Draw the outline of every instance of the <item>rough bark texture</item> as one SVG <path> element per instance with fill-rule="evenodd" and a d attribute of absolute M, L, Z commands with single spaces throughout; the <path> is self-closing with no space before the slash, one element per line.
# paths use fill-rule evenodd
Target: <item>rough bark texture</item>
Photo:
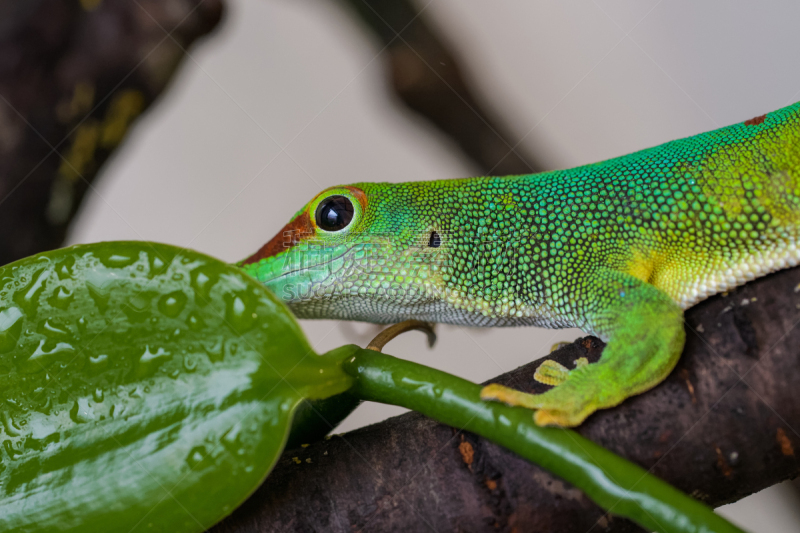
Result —
<path fill-rule="evenodd" d="M 20 1 L 0 0 L 0 228 L 0 265 L 62 244 L 68 225 L 100 167 L 124 137 L 131 122 L 149 106 L 164 89 L 184 54 L 184 49 L 215 26 L 221 17 L 223 0 L 36 0 Z"/>
<path fill-rule="evenodd" d="M 453 141 L 485 174 L 498 175 L 524 174 L 544 170 L 533 155 L 525 152 L 524 148 L 515 145 L 518 141 L 507 126 L 475 96 L 463 76 L 457 58 L 426 21 L 424 13 L 419 12 L 410 0 L 341 0 L 350 6 L 386 49 L 391 85 L 399 99 L 409 108 L 430 122 Z"/>
<path fill-rule="evenodd" d="M 718 295 L 686 312 L 687 345 L 677 368 L 664 383 L 616 408 L 597 413 L 578 429 L 581 434 L 631 460 L 714 507 L 731 502 L 800 473 L 800 436 L 793 428 L 800 428 L 800 405 L 796 393 L 800 384 L 800 267 L 755 280 L 726 296 Z M 218 533 L 297 531 L 394 531 L 533 532 L 550 533 L 643 531 L 632 523 L 605 513 L 575 488 L 480 437 L 453 429 L 412 413 L 287 452 L 263 486 L 239 510 L 211 531 Z M 602 348 L 601 342 L 588 336 L 550 355 L 567 366 L 582 355 L 596 361 Z M 528 391 L 547 389 L 531 379 L 539 360 L 493 380 Z"/>

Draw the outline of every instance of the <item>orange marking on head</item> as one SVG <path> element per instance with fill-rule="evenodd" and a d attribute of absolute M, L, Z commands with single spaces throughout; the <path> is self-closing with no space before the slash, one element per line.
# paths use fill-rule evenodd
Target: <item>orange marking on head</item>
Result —
<path fill-rule="evenodd" d="M 763 123 L 766 119 L 767 115 L 765 114 L 746 121 L 743 123 L 747 126 L 759 125 Z"/>
<path fill-rule="evenodd" d="M 362 208 L 362 212 L 365 212 L 367 208 L 367 198 L 365 193 L 360 189 L 355 187 L 349 186 L 344 186 L 344 188 L 348 190 L 359 202 Z"/>
<path fill-rule="evenodd" d="M 294 246 L 303 240 L 313 236 L 316 229 L 309 217 L 307 212 L 303 212 L 290 222 L 269 241 L 264 245 L 255 253 L 242 262 L 243 265 L 251 264 L 257 262 L 262 259 L 271 257 Z"/>

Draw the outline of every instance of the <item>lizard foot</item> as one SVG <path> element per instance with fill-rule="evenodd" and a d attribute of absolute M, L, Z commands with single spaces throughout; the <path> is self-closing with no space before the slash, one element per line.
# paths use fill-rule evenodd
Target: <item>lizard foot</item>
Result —
<path fill-rule="evenodd" d="M 575 397 L 574 393 L 567 392 L 549 396 L 549 392 L 541 394 L 530 394 L 514 390 L 501 385 L 490 384 L 481 391 L 481 399 L 499 401 L 512 406 L 518 406 L 537 410 L 533 418 L 539 426 L 551 425 L 571 427 L 579 424 L 597 408 L 590 405 L 572 407 L 572 409 L 565 409 L 565 407 L 573 405 Z M 537 369 L 534 375 L 534 380 L 547 385 L 559 386 L 567 382 L 571 372 L 567 367 L 553 360 L 546 360 Z M 579 358 L 574 363 L 577 370 L 589 365 L 587 358 Z M 551 399 L 550 396 L 559 396 Z"/>
<path fill-rule="evenodd" d="M 481 390 L 481 399 L 499 401 L 510 405 L 536 410 L 533 416 L 537 425 L 546 426 L 574 427 L 581 423 L 593 412 L 601 406 L 595 401 L 598 392 L 578 386 L 570 386 L 576 381 L 570 380 L 570 375 L 589 365 L 585 358 L 576 362 L 577 368 L 571 371 L 559 363 L 547 360 L 538 368 L 534 377 L 537 381 L 557 387 L 541 394 L 529 394 L 496 384 L 490 384 Z"/>
<path fill-rule="evenodd" d="M 553 386 L 560 385 L 568 378 L 570 371 L 567 367 L 553 360 L 546 360 L 537 368 L 534 374 L 534 379 L 540 383 Z M 587 358 L 583 357 L 573 361 L 577 369 L 589 364 Z"/>
<path fill-rule="evenodd" d="M 598 362 L 588 365 L 585 360 L 576 360 L 576 369 L 570 370 L 558 363 L 549 360 L 542 363 L 533 374 L 536 380 L 555 387 L 541 394 L 528 394 L 498 385 L 490 385 L 481 390 L 481 398 L 536 410 L 534 420 L 539 425 L 577 426 L 596 410 L 616 406 L 629 397 L 646 391 L 665 379 L 678 361 L 685 338 L 682 309 L 666 294 L 651 285 L 624 273 L 613 271 L 600 272 L 603 283 L 594 287 L 593 298 L 599 303 L 597 309 L 587 316 L 587 323 L 591 331 L 609 340 Z"/>

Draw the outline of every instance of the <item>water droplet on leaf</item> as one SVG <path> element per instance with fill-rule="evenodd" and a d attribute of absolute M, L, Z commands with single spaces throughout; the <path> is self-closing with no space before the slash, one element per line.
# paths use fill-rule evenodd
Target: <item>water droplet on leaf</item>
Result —
<path fill-rule="evenodd" d="M 214 342 L 210 342 L 204 346 L 205 351 L 208 357 L 211 362 L 218 362 L 223 360 L 224 356 L 224 344 L 222 339 L 218 339 Z"/>
<path fill-rule="evenodd" d="M 12 417 L 7 411 L 3 410 L 0 414 L 0 419 L 6 434 L 11 437 L 16 437 L 21 434 L 20 429 L 14 422 Z"/>
<path fill-rule="evenodd" d="M 159 300 L 158 307 L 160 312 L 169 317 L 175 317 L 181 313 L 187 302 L 187 298 L 183 291 L 178 290 L 162 296 Z"/>
<path fill-rule="evenodd" d="M 35 315 L 39 302 L 39 297 L 46 286 L 47 276 L 45 274 L 46 269 L 40 269 L 33 274 L 30 283 L 16 291 L 13 296 L 13 300 L 21 307 L 25 310 L 28 315 Z"/>
<path fill-rule="evenodd" d="M 196 313 L 192 312 L 188 317 L 186 322 L 188 327 L 194 331 L 199 331 L 205 327 L 205 323 L 201 316 Z"/>
<path fill-rule="evenodd" d="M 27 360 L 23 361 L 20 365 L 20 370 L 25 373 L 36 373 L 44 370 L 51 364 L 60 360 L 71 361 L 74 357 L 75 353 L 75 349 L 71 344 L 64 342 L 59 342 L 51 349 L 47 350 L 47 340 L 42 339 L 37 347 Z"/>
<path fill-rule="evenodd" d="M 86 398 L 79 398 L 73 405 L 69 413 L 72 420 L 77 423 L 86 423 L 94 420 L 94 413 Z"/>
<path fill-rule="evenodd" d="M 197 446 L 191 449 L 186 459 L 188 466 L 193 469 L 203 462 L 206 457 L 206 450 L 204 446 Z"/>
<path fill-rule="evenodd" d="M 149 350 L 151 349 L 147 345 L 144 352 L 139 359 L 136 373 L 139 378 L 154 374 L 161 364 L 167 361 L 172 357 L 171 353 L 166 351 L 161 347 L 154 351 Z"/>
<path fill-rule="evenodd" d="M 240 334 L 245 332 L 251 328 L 254 323 L 252 306 L 253 306 L 252 299 L 249 294 L 237 293 L 226 295 L 226 320 L 230 327 L 236 332 Z"/>
<path fill-rule="evenodd" d="M 63 280 L 71 278 L 73 274 L 73 268 L 75 261 L 75 257 L 71 255 L 56 265 L 56 273 L 59 279 Z"/>
<path fill-rule="evenodd" d="M 51 305 L 60 309 L 66 309 L 74 299 L 74 292 L 63 286 L 57 286 L 53 294 L 48 300 Z"/>
<path fill-rule="evenodd" d="M 195 269 L 191 272 L 191 282 L 196 294 L 197 298 L 199 298 L 198 304 L 203 305 L 207 303 L 212 289 L 218 280 L 217 275 L 212 272 L 212 269 L 206 266 L 202 266 Z"/>
<path fill-rule="evenodd" d="M 21 310 L 15 307 L 11 307 L 6 309 L 0 310 L 0 353 L 6 353 L 12 350 L 15 346 L 21 333 L 24 320 Z"/>
<path fill-rule="evenodd" d="M 196 370 L 198 362 L 196 357 L 192 354 L 187 354 L 183 359 L 183 366 L 186 372 L 193 372 Z"/>

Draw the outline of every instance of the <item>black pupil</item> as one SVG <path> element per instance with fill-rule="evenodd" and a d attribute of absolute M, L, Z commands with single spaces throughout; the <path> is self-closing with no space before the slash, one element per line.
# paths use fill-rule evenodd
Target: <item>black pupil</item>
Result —
<path fill-rule="evenodd" d="M 430 235 L 429 242 L 429 247 L 433 247 L 436 248 L 440 246 L 441 244 L 441 239 L 439 235 L 436 231 L 432 231 Z"/>
<path fill-rule="evenodd" d="M 352 203 L 348 198 L 339 195 L 332 196 L 322 201 L 317 208 L 316 217 L 317 226 L 326 231 L 338 231 L 348 226 L 353 218 L 354 212 L 354 208 Z"/>

